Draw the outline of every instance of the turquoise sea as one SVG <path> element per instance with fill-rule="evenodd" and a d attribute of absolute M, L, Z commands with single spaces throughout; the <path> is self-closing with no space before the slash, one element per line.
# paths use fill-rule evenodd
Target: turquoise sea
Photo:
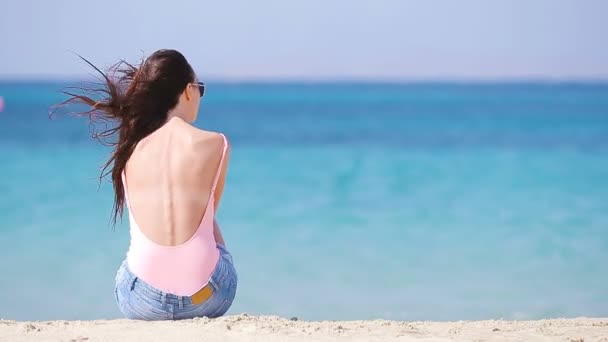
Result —
<path fill-rule="evenodd" d="M 602 83 L 238 83 L 210 82 L 196 126 L 224 132 L 232 142 L 232 160 L 218 219 L 239 273 L 238 293 L 230 313 L 274 314 L 305 319 L 403 319 L 408 320 L 529 319 L 549 317 L 608 316 L 608 84 Z M 87 120 L 61 115 L 49 120 L 49 106 L 62 100 L 59 89 L 74 82 L 2 82 L 0 88 L 6 106 L 0 117 L 0 318 L 25 320 L 119 318 L 113 298 L 113 279 L 128 246 L 128 219 L 111 229 L 112 188 L 109 182 L 98 182 L 100 168 L 110 151 L 91 139 Z"/>

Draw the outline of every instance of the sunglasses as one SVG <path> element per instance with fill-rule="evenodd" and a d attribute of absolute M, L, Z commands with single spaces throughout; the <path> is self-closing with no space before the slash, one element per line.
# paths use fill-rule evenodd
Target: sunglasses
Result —
<path fill-rule="evenodd" d="M 191 83 L 198 87 L 200 94 L 201 99 L 205 93 L 205 83 L 203 82 L 198 82 L 196 83 Z"/>

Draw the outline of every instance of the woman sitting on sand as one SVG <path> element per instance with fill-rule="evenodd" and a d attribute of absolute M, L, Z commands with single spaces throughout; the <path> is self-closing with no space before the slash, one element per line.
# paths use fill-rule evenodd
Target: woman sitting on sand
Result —
<path fill-rule="evenodd" d="M 89 116 L 91 121 L 116 124 L 112 128 L 93 136 L 98 139 L 116 137 L 113 153 L 103 168 L 101 178 L 111 173 L 114 191 L 113 223 L 122 216 L 124 205 L 128 208 L 130 225 L 130 246 L 125 259 L 116 274 L 115 297 L 121 312 L 128 318 L 150 320 L 184 319 L 203 316 L 214 317 L 223 315 L 231 305 L 236 294 L 237 276 L 231 255 L 227 250 L 215 216 L 222 194 L 230 153 L 229 143 L 223 134 L 199 129 L 190 124 L 196 120 L 200 102 L 205 92 L 204 83 L 198 81 L 193 69 L 182 54 L 174 50 L 158 50 L 136 67 L 121 60 L 105 74 L 85 59 L 103 78 L 103 89 L 76 88 L 83 92 L 64 91 L 71 97 L 58 106 L 76 102 L 90 106 L 90 110 L 79 114 Z M 105 98 L 94 98 L 101 93 Z"/>

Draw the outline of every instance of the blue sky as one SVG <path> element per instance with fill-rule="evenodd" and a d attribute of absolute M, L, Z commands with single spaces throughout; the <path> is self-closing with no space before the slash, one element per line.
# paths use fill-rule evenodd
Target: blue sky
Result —
<path fill-rule="evenodd" d="M 104 68 L 120 57 L 133 61 L 160 48 L 175 48 L 184 53 L 198 73 L 204 77 L 233 80 L 252 79 L 374 79 L 389 80 L 537 78 L 546 79 L 608 79 L 608 1 L 598 0 L 418 0 L 340 1 L 336 0 L 278 1 L 153 1 L 131 0 L 79 1 L 3 0 L 0 7 L 0 78 L 49 78 L 85 76 L 90 70 L 69 51 L 75 51 Z"/>

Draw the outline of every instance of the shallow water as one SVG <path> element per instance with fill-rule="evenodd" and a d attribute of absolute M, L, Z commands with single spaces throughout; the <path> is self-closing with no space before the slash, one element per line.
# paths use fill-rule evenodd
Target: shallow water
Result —
<path fill-rule="evenodd" d="M 232 144 L 232 160 L 218 219 L 239 273 L 239 289 L 231 313 L 275 314 L 310 319 L 366 319 L 370 318 L 454 320 L 467 319 L 608 316 L 608 84 L 231 84 L 211 82 L 196 126 L 225 132 Z M 128 247 L 127 219 L 113 232 L 109 221 L 112 202 L 111 184 L 98 182 L 99 168 L 110 151 L 90 140 L 86 120 L 61 116 L 48 120 L 48 107 L 62 99 L 57 90 L 68 83 L 2 82 L 0 88 L 6 107 L 0 114 L 0 158 L 2 165 L 0 208 L 0 317 L 11 319 L 83 319 L 120 317 L 112 296 L 113 277 Z"/>

